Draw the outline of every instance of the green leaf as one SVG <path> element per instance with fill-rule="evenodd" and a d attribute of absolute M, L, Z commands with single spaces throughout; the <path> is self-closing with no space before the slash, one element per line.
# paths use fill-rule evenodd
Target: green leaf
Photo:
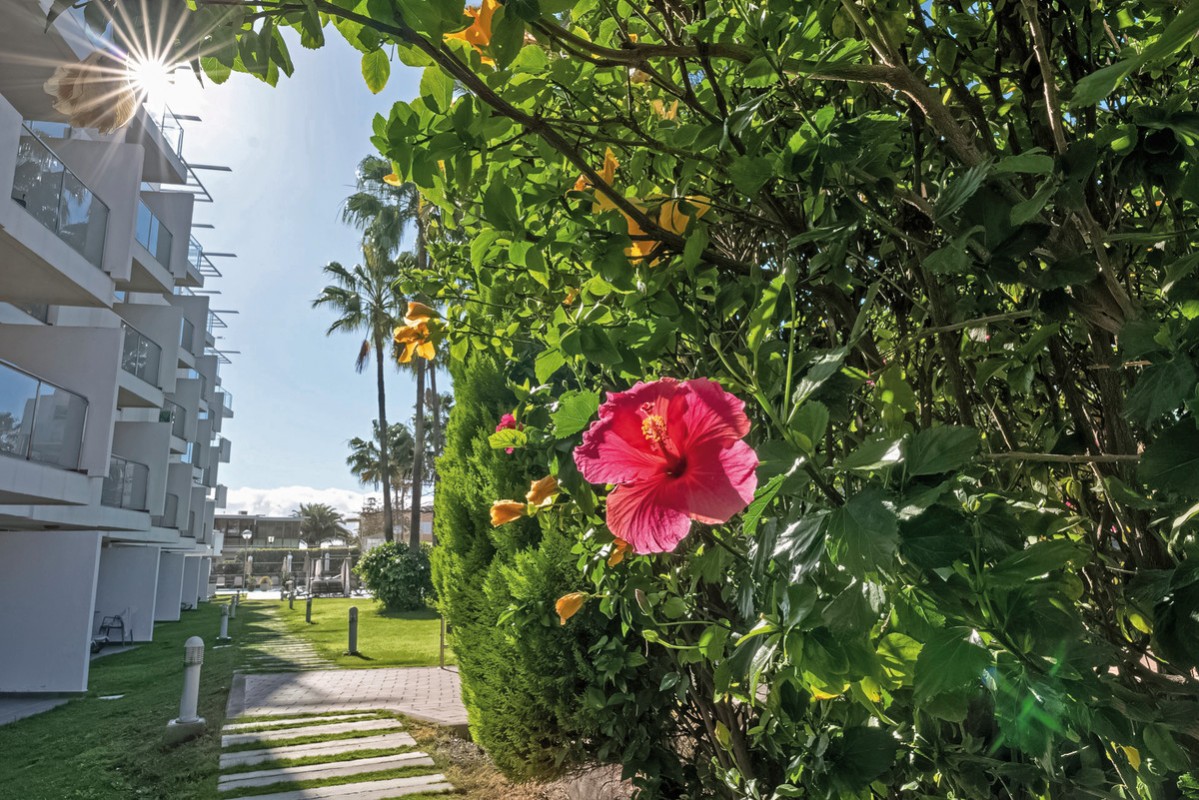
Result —
<path fill-rule="evenodd" d="M 921 705 L 940 695 L 951 693 L 981 685 L 983 672 L 993 664 L 990 652 L 984 647 L 971 641 L 972 629 L 965 627 L 954 627 L 937 632 L 924 646 L 916 662 L 914 685 L 914 700 Z"/>
<path fill-rule="evenodd" d="M 594 326 L 588 326 L 580 329 L 580 345 L 582 354 L 588 359 L 603 366 L 615 366 L 621 363 L 623 358 L 604 329 Z"/>
<path fill-rule="evenodd" d="M 770 160 L 762 157 L 748 156 L 743 155 L 734 158 L 729 168 L 730 178 L 739 192 L 751 196 L 755 195 L 774 174 Z"/>
<path fill-rule="evenodd" d="M 779 474 L 770 479 L 765 485 L 758 488 L 755 498 L 744 514 L 742 528 L 745 536 L 752 539 L 755 535 L 762 515 L 766 509 L 777 495 L 787 477 L 787 474 Z"/>
<path fill-rule="evenodd" d="M 438 66 L 430 66 L 423 71 L 420 86 L 420 95 L 431 110 L 441 113 L 448 113 L 453 103 L 453 94 L 454 84 L 453 79 L 449 76 Z"/>
<path fill-rule="evenodd" d="M 517 232 L 522 229 L 516 213 L 516 197 L 513 191 L 502 177 L 493 178 L 483 196 L 483 215 L 486 220 L 501 230 Z"/>
<path fill-rule="evenodd" d="M 1075 85 L 1069 104 L 1071 108 L 1081 108 L 1093 106 L 1113 92 L 1118 85 L 1132 72 L 1136 65 L 1135 59 L 1126 59 L 1099 70 L 1086 76 Z"/>
<path fill-rule="evenodd" d="M 513 428 L 508 428 L 489 435 L 489 443 L 492 449 L 520 448 L 525 446 L 528 441 L 528 436 L 524 431 Z"/>
<path fill-rule="evenodd" d="M 857 792 L 863 790 L 889 770 L 895 760 L 900 744 L 888 729 L 875 727 L 857 726 L 845 729 L 840 740 L 834 743 L 826 753 L 825 758 L 831 769 L 833 781 L 845 792 Z"/>
<path fill-rule="evenodd" d="M 893 559 L 899 543 L 898 524 L 894 511 L 884 503 L 885 493 L 878 487 L 869 487 L 851 498 L 845 505 L 831 513 L 829 527 L 830 549 L 836 561 L 859 577 L 888 565 Z"/>
<path fill-rule="evenodd" d="M 985 576 L 989 585 L 1000 587 L 1017 587 L 1035 578 L 1061 568 L 1072 561 L 1082 559 L 1085 554 L 1080 545 L 1068 538 L 1038 542 L 1027 548 L 1008 556 L 986 571 Z"/>
<path fill-rule="evenodd" d="M 682 256 L 682 262 L 685 267 L 692 268 L 699 264 L 709 243 L 709 237 L 705 226 L 693 223 L 689 228 Z"/>
<path fill-rule="evenodd" d="M 813 361 L 807 372 L 797 385 L 792 398 L 793 407 L 798 408 L 818 389 L 828 380 L 840 371 L 848 353 L 848 348 L 840 347 L 820 353 Z"/>
<path fill-rule="evenodd" d="M 880 661 L 889 674 L 904 684 L 910 684 L 915 673 L 915 664 L 924 645 L 906 634 L 895 632 L 887 635 L 879 643 L 877 651 Z"/>
<path fill-rule="evenodd" d="M 809 400 L 802 405 L 792 416 L 790 423 L 791 430 L 799 437 L 799 445 L 809 453 L 814 453 L 825 434 L 828 426 L 830 414 L 828 407 L 819 401 Z"/>
<path fill-rule="evenodd" d="M 1024 174 L 1048 174 L 1052 172 L 1055 164 L 1053 157 L 1037 152 L 1031 151 L 1020 154 L 1009 156 L 1002 159 L 996 164 L 993 170 L 993 174 L 1007 174 L 1011 173 Z"/>
<path fill-rule="evenodd" d="M 934 275 L 942 275 L 963 274 L 969 272 L 973 264 L 972 257 L 966 248 L 971 234 L 967 233 L 954 238 L 949 243 L 926 256 L 923 262 L 924 268 Z"/>
<path fill-rule="evenodd" d="M 785 273 L 780 273 L 762 289 L 761 295 L 750 312 L 747 339 L 747 346 L 750 352 L 756 354 L 767 332 L 771 327 L 781 290 L 785 282 Z"/>
<path fill-rule="evenodd" d="M 536 377 L 539 383 L 546 383 L 555 372 L 566 364 L 566 358 L 559 348 L 547 348 L 539 353 L 535 360 L 534 369 Z"/>
<path fill-rule="evenodd" d="M 909 476 L 934 475 L 954 471 L 968 463 L 979 450 L 979 432 L 972 427 L 960 426 L 939 426 L 915 433 L 905 444 L 906 471 Z"/>
<path fill-rule="evenodd" d="M 1139 477 L 1149 486 L 1160 491 L 1175 491 L 1190 497 L 1199 497 L 1199 431 L 1196 427 L 1194 419 L 1188 416 L 1160 434 L 1146 449 L 1141 458 L 1139 466 Z"/>
<path fill-rule="evenodd" d="M 1130 419 L 1145 427 L 1158 420 L 1161 416 L 1177 409 L 1193 394 L 1198 379 L 1190 359 L 1181 354 L 1169 360 L 1146 368 L 1127 397 L 1127 413 Z"/>
<path fill-rule="evenodd" d="M 1142 735 L 1146 748 L 1151 756 L 1160 761 L 1167 770 L 1180 771 L 1187 769 L 1191 766 L 1189 758 L 1186 753 L 1176 742 L 1169 729 L 1164 724 L 1152 723 L 1145 726 Z"/>
<path fill-rule="evenodd" d="M 599 406 L 600 400 L 598 393 L 585 391 L 571 391 L 562 395 L 558 401 L 557 410 L 550 416 L 555 426 L 555 433 L 558 439 L 571 437 L 589 425 Z"/>
<path fill-rule="evenodd" d="M 848 456 L 841 461 L 839 465 L 841 469 L 855 471 L 874 471 L 893 466 L 904 459 L 902 439 L 882 437 L 867 440 Z"/>
<path fill-rule="evenodd" d="M 971 550 L 973 541 L 968 523 L 959 513 L 940 505 L 933 505 L 921 513 L 900 523 L 901 551 L 902 556 L 922 569 L 933 570 L 948 568 L 960 559 L 964 559 Z"/>
<path fill-rule="evenodd" d="M 937 199 L 934 211 L 934 217 L 936 221 L 941 222 L 961 208 L 975 193 L 982 185 L 990 171 L 992 165 L 988 160 L 968 169 L 948 184 Z"/>
<path fill-rule="evenodd" d="M 361 66 L 362 74 L 367 86 L 372 93 L 377 94 L 385 88 L 390 75 L 390 65 L 388 57 L 385 51 L 381 49 L 377 49 L 362 55 Z"/>

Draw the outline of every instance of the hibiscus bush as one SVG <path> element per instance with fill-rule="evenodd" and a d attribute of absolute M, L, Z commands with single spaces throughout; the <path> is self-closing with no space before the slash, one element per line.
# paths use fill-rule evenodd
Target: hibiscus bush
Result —
<path fill-rule="evenodd" d="M 360 50 L 366 83 L 382 92 L 393 59 L 423 69 L 419 95 L 375 119 L 373 144 L 425 198 L 429 266 L 407 278 L 439 307 L 436 335 L 454 362 L 487 353 L 513 400 L 472 427 L 500 455 L 489 498 L 457 493 L 476 532 L 495 520 L 489 547 L 507 548 L 506 587 L 543 574 L 544 525 L 568 537 L 573 563 L 557 603 L 538 591 L 486 593 L 478 574 L 438 561 L 439 579 L 476 603 L 508 603 L 494 619 L 495 639 L 526 644 L 557 636 L 584 652 L 576 704 L 533 731 L 564 767 L 581 758 L 619 762 L 649 797 L 1175 797 L 1197 784 L 1187 773 L 1199 749 L 1199 558 L 1197 554 L 1199 280 L 1192 242 L 1199 218 L 1198 119 L 1192 87 L 1199 4 L 1062 0 L 979 3 L 868 1 L 489 0 L 469 12 L 460 0 L 310 0 L 286 5 L 194 1 L 198 67 L 215 81 L 240 68 L 272 82 L 288 71 L 286 27 L 312 48 L 334 31 Z M 467 694 L 481 720 L 505 699 Z M 495 665 L 463 663 L 464 686 Z"/>
<path fill-rule="evenodd" d="M 377 601 L 390 611 L 411 611 L 424 609 L 433 596 L 430 560 L 427 545 L 415 551 L 406 545 L 392 541 L 384 543 L 368 551 L 354 567 L 355 572 Z"/>

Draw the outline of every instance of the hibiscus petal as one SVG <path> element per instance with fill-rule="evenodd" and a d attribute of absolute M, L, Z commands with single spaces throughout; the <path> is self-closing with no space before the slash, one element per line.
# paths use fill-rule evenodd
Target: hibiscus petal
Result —
<path fill-rule="evenodd" d="M 662 473 L 667 465 L 664 456 L 645 437 L 640 410 L 643 404 L 664 405 L 678 390 L 679 382 L 665 379 L 651 383 L 639 383 L 626 392 L 611 393 L 599 409 L 599 417 L 584 434 L 582 444 L 574 450 L 575 463 L 587 481 L 599 484 L 614 484 L 648 478 Z"/>
<path fill-rule="evenodd" d="M 613 535 L 628 542 L 636 554 L 671 552 L 687 535 L 692 525 L 686 514 L 663 504 L 661 495 L 662 482 L 651 480 L 620 486 L 609 494 L 607 501 L 607 524 Z"/>
<path fill-rule="evenodd" d="M 681 477 L 664 484 L 659 495 L 662 502 L 697 521 L 709 524 L 725 523 L 734 515 L 745 509 L 753 499 L 757 486 L 756 469 L 759 461 L 753 449 L 743 441 L 737 441 L 728 447 L 712 442 L 689 452 L 686 467 Z"/>
<path fill-rule="evenodd" d="M 749 433 L 750 423 L 745 413 L 745 402 L 723 389 L 719 383 L 708 379 L 697 379 L 685 382 L 682 386 L 687 405 L 680 414 L 671 418 L 672 437 L 677 427 L 684 450 L 689 451 L 713 443 L 726 445 L 741 439 Z"/>

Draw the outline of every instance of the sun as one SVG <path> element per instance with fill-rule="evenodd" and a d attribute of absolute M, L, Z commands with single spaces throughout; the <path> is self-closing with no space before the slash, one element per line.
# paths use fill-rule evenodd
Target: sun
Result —
<path fill-rule="evenodd" d="M 128 64 L 128 73 L 136 91 L 148 102 L 153 105 L 165 105 L 172 95 L 174 88 L 174 67 L 159 59 L 132 59 Z"/>

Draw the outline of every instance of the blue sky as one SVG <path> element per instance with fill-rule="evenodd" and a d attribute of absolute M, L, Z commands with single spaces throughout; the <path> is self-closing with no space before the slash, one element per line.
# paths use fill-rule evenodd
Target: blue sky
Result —
<path fill-rule="evenodd" d="M 381 95 L 371 95 L 360 76 L 360 55 L 330 30 L 328 45 L 316 52 L 292 47 L 295 75 L 272 88 L 245 75 L 234 75 L 226 84 L 197 91 L 193 80 L 180 72 L 171 102 L 178 114 L 198 114 L 204 122 L 187 124 L 183 154 L 192 163 L 229 165 L 232 173 L 200 172 L 216 203 L 196 205 L 195 221 L 216 226 L 194 231 L 207 251 L 238 253 L 238 258 L 213 260 L 224 276 L 205 287 L 221 290 L 211 307 L 241 311 L 225 317 L 229 324 L 217 346 L 241 352 L 222 368 L 222 382 L 233 394 L 235 418 L 225 423 L 225 433 L 233 442 L 232 463 L 222 466 L 219 480 L 230 488 L 229 509 L 284 513 L 300 501 L 320 501 L 356 510 L 363 490 L 345 468 L 348 439 L 367 435 L 377 413 L 374 366 L 358 375 L 353 366 L 361 338 L 347 334 L 325 335 L 333 312 L 311 309 L 311 302 L 325 284 L 320 268 L 331 259 L 353 264 L 359 260 L 359 233 L 339 222 L 340 201 L 352 191 L 357 161 L 372 151 L 369 140 L 373 115 L 418 94 L 419 71 L 393 61 L 391 81 Z M 414 396 L 411 380 L 388 365 L 388 415 L 390 420 L 410 421 Z"/>

